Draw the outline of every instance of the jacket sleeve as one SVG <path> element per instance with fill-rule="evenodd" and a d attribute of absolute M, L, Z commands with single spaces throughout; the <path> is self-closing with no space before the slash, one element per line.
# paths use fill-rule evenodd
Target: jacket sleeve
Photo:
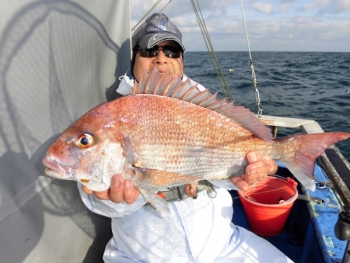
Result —
<path fill-rule="evenodd" d="M 130 214 L 134 212 L 144 206 L 147 202 L 141 194 L 137 200 L 132 204 L 127 204 L 126 202 L 118 203 L 108 200 L 101 200 L 97 198 L 92 194 L 87 194 L 82 191 L 81 187 L 82 185 L 78 182 L 78 189 L 80 193 L 81 198 L 83 202 L 87 207 L 89 209 L 93 212 L 110 218 L 115 217 L 122 217 Z"/>

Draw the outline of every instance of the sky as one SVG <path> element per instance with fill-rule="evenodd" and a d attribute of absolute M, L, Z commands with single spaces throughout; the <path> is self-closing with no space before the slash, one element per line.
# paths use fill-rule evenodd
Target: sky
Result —
<path fill-rule="evenodd" d="M 350 0 L 242 0 L 251 51 L 283 51 L 350 52 Z M 240 0 L 193 0 L 199 4 L 211 41 L 215 51 L 248 51 Z M 207 51 L 206 46 L 190 0 L 173 0 L 162 10 L 180 30 L 183 36 L 183 41 L 186 51 Z M 131 8 L 132 26 L 136 24 L 157 1 L 153 0 L 131 0 Z M 158 6 L 150 13 L 159 12 L 170 0 L 162 0 Z"/>

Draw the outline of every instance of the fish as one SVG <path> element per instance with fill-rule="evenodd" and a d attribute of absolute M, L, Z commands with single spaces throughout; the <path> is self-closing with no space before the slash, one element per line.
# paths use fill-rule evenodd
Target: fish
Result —
<path fill-rule="evenodd" d="M 218 99 L 217 94 L 211 94 L 209 89 L 199 90 L 198 84 L 192 85 L 189 80 L 183 81 L 179 75 L 173 76 L 169 72 L 161 73 L 154 70 L 150 73 L 145 71 L 139 83 L 135 83 L 131 94 L 96 106 L 82 116 L 62 133 L 49 148 L 42 162 L 46 167 L 45 173 L 51 177 L 79 182 L 94 191 L 102 191 L 110 188 L 111 178 L 114 174 L 120 174 L 126 179 L 131 180 L 141 193 L 157 210 L 169 213 L 169 207 L 165 200 L 155 193 L 176 186 L 194 183 L 203 180 L 222 180 L 243 174 L 247 164 L 246 153 L 253 151 L 260 157 L 269 156 L 275 160 L 281 160 L 297 179 L 309 189 L 315 190 L 314 176 L 313 174 L 315 159 L 331 145 L 341 140 L 348 139 L 350 134 L 345 132 L 331 132 L 315 134 L 300 134 L 277 138 L 273 138 L 271 131 L 251 110 L 224 99 Z"/>

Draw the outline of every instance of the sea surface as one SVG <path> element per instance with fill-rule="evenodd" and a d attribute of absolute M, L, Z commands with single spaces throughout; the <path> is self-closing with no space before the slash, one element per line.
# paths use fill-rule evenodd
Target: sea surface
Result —
<path fill-rule="evenodd" d="M 324 131 L 341 131 L 350 132 L 350 53 L 316 52 L 251 52 L 257 80 L 257 87 L 260 94 L 261 106 L 264 115 L 310 119 L 318 122 Z M 255 99 L 254 87 L 252 81 L 249 56 L 248 52 L 216 52 L 222 71 L 233 95 L 236 104 L 245 106 L 256 114 L 258 109 Z M 210 58 L 207 52 L 185 52 L 185 74 L 207 88 L 213 93 L 218 92 L 223 96 L 220 84 Z M 346 159 L 350 161 L 350 139 L 336 144 Z M 292 129 L 280 128 L 277 136 L 282 136 L 297 133 L 301 133 L 301 129 Z"/>

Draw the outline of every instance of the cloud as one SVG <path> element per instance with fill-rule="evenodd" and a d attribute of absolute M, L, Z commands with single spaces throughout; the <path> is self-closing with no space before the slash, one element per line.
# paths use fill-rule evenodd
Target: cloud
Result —
<path fill-rule="evenodd" d="M 337 14 L 345 12 L 349 10 L 350 10 L 350 1 L 348 0 L 333 0 L 330 5 L 325 7 L 320 10 L 320 12 L 324 13 L 328 13 Z"/>
<path fill-rule="evenodd" d="M 284 3 L 280 5 L 278 11 L 278 13 L 287 13 L 291 10 L 290 9 L 291 4 L 289 3 Z"/>
<path fill-rule="evenodd" d="M 253 51 L 349 51 L 348 43 L 349 39 L 347 32 L 350 27 L 350 21 L 345 20 L 336 22 L 324 20 L 320 16 L 309 17 L 295 16 L 293 17 L 283 18 L 275 21 L 268 18 L 251 19 L 247 21 L 249 41 Z M 232 21 L 228 23 L 220 24 L 220 19 L 210 24 L 210 36 L 216 51 L 247 51 L 247 45 L 243 28 L 242 23 Z M 200 50 L 205 51 L 206 49 L 199 30 L 198 29 L 194 32 L 187 28 L 188 32 L 184 32 L 184 37 L 185 45 L 188 51 Z"/>
<path fill-rule="evenodd" d="M 258 50 L 285 51 L 343 51 L 348 50 L 347 45 L 348 40 L 347 33 L 350 23 L 349 21 L 338 21 L 340 22 L 324 21 L 317 17 L 295 17 L 278 20 L 280 21 L 272 21 L 264 19 L 251 21 L 248 23 L 256 25 L 250 31 L 250 36 L 252 49 Z"/>
<path fill-rule="evenodd" d="M 166 7 L 162 12 L 166 14 L 166 15 L 170 17 L 183 16 L 187 14 L 194 15 L 193 7 L 190 1 L 186 0 L 173 0 L 167 5 L 166 5 L 168 1 L 163 1 L 158 4 L 150 13 L 151 14 L 155 12 L 160 12 L 162 8 Z M 221 0 L 219 1 L 199 1 L 200 7 L 201 12 L 207 14 L 217 14 L 218 16 L 225 12 L 228 6 L 232 6 L 232 0 Z M 153 0 L 141 0 L 137 1 L 130 1 L 131 9 L 132 10 L 131 14 L 133 19 L 139 18 L 147 12 L 157 1 Z M 193 1 L 196 3 L 198 1 Z"/>
<path fill-rule="evenodd" d="M 246 0 L 245 9 L 249 40 L 253 51 L 342 51 L 349 52 L 350 35 L 348 34 L 350 9 L 350 0 L 309 0 L 309 4 L 305 4 L 305 0 L 257 0 Z M 239 2 L 230 0 L 200 1 L 201 9 L 212 42 L 216 51 L 247 51 L 247 45 Z M 189 0 L 173 0 L 163 12 L 177 25 L 182 33 L 185 46 L 187 51 L 205 51 L 206 47 L 195 15 Z M 132 6 L 131 12 L 133 20 L 133 26 L 157 0 L 130 1 L 130 3 L 137 2 L 138 6 Z M 159 12 L 164 4 L 151 12 Z"/>
<path fill-rule="evenodd" d="M 295 0 L 280 0 L 281 3 L 284 4 L 293 3 L 297 1 Z"/>
<path fill-rule="evenodd" d="M 272 4 L 270 4 L 259 2 L 255 2 L 257 3 L 253 3 L 252 8 L 254 10 L 258 12 L 264 13 L 267 14 L 272 14 L 273 10 L 273 8 Z"/>
<path fill-rule="evenodd" d="M 323 6 L 326 6 L 330 4 L 332 2 L 329 0 L 316 0 L 313 2 L 302 5 L 301 9 L 304 11 L 308 11 L 318 9 Z"/>

